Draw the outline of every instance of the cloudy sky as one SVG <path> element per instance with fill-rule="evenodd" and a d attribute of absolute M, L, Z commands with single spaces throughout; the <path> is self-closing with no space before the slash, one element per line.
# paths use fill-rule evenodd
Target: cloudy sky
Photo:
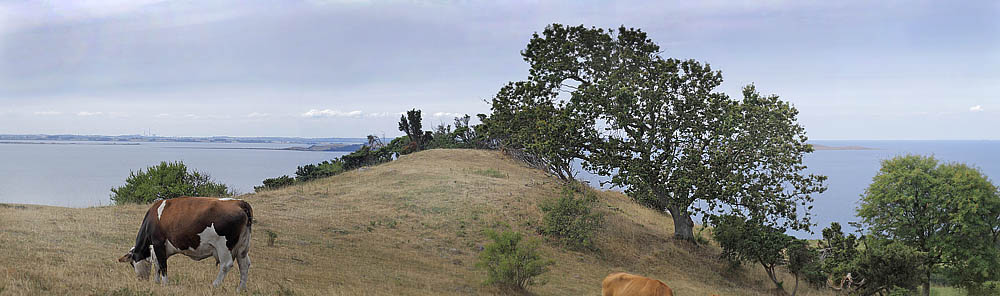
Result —
<path fill-rule="evenodd" d="M 426 126 L 449 121 L 457 114 L 488 112 L 485 101 L 508 81 L 525 79 L 528 69 L 518 54 L 533 33 L 552 23 L 610 27 L 640 27 L 665 49 L 664 56 L 699 59 L 722 71 L 726 80 L 721 90 L 737 97 L 741 86 L 753 82 L 762 92 L 778 94 L 799 108 L 801 121 L 812 139 L 1000 139 L 1000 1 L 682 1 L 632 2 L 613 1 L 502 1 L 503 5 L 468 1 L 162 1 L 156 0 L 0 1 L 0 133 L 138 134 L 145 132 L 177 136 L 259 136 L 360 137 L 371 133 L 395 136 L 398 113 L 413 107 L 424 110 Z"/>

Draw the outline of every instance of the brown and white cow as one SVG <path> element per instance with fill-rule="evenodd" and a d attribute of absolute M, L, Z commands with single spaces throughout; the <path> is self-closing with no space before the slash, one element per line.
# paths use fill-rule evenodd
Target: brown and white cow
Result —
<path fill-rule="evenodd" d="M 219 267 L 218 275 L 212 286 L 217 287 L 231 268 L 234 260 L 238 263 L 241 275 L 240 281 L 237 291 L 245 289 L 250 263 L 248 255 L 253 218 L 251 205 L 243 201 L 229 198 L 182 197 L 156 201 L 147 212 L 139 229 L 134 247 L 118 261 L 129 262 L 140 279 L 149 279 L 151 263 L 157 264 L 155 282 L 167 284 L 167 258 L 175 254 L 183 254 L 195 260 L 200 260 L 214 256 Z"/>
<path fill-rule="evenodd" d="M 612 273 L 605 278 L 602 283 L 602 296 L 672 296 L 673 294 L 671 289 L 661 281 L 641 276 L 624 273 Z"/>

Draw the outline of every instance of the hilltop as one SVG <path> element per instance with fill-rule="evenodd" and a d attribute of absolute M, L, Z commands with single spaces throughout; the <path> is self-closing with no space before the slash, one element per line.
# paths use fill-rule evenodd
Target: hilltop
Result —
<path fill-rule="evenodd" d="M 404 156 L 392 162 L 276 190 L 239 196 L 253 205 L 256 220 L 250 253 L 252 265 L 248 287 L 251 294 L 396 295 L 450 295 L 495 294 L 497 290 L 480 285 L 486 274 L 474 267 L 478 251 L 487 241 L 481 230 L 508 226 L 542 240 L 534 230 L 542 218 L 538 203 L 559 197 L 561 189 L 557 179 L 512 160 L 493 150 L 429 150 Z M 129 266 L 115 261 L 130 248 L 147 205 L 126 205 L 79 209 L 43 206 L 0 204 L 0 295 L 13 294 L 232 294 L 238 281 L 238 271 L 232 270 L 221 288 L 213 290 L 209 286 L 217 271 L 212 259 L 196 262 L 179 255 L 170 260 L 170 284 L 166 287 L 136 280 Z M 536 295 L 599 295 L 601 278 L 612 272 L 625 271 L 657 278 L 671 286 L 677 295 L 767 295 L 772 287 L 761 268 L 749 264 L 734 273 L 728 264 L 718 259 L 719 249 L 713 246 L 696 246 L 672 239 L 672 224 L 669 216 L 642 207 L 616 191 L 600 191 L 598 210 L 606 214 L 606 223 L 596 242 L 599 252 L 568 251 L 549 239 L 542 246 L 542 252 L 557 263 L 541 278 L 547 283 L 530 289 Z M 833 295 L 827 291 L 813 290 L 800 283 L 800 295 Z M 268 232 L 276 234 L 275 246 L 268 246 Z M 786 283 L 792 283 L 791 277 L 783 273 Z"/>

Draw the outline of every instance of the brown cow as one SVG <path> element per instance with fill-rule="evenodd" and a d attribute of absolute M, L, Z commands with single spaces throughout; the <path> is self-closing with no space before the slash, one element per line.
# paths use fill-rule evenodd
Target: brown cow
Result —
<path fill-rule="evenodd" d="M 217 287 L 232 267 L 234 259 L 238 262 L 241 274 L 241 278 L 237 291 L 245 289 L 250 263 L 248 253 L 250 246 L 251 227 L 253 220 L 251 206 L 244 201 L 229 198 L 181 197 L 154 202 L 147 212 L 139 229 L 134 247 L 118 261 L 129 262 L 140 279 L 149 279 L 151 263 L 157 263 L 155 282 L 167 284 L 167 258 L 175 254 L 183 254 L 195 260 L 200 260 L 210 257 L 214 257 L 220 269 L 217 277 L 213 283 L 213 287 Z"/>
<path fill-rule="evenodd" d="M 612 273 L 605 278 L 602 283 L 602 296 L 673 296 L 672 290 L 665 284 L 661 281 L 641 276 L 624 273 Z"/>

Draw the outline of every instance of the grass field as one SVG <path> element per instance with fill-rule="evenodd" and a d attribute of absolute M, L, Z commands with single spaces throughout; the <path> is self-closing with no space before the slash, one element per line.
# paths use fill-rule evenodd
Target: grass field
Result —
<path fill-rule="evenodd" d="M 278 295 L 450 295 L 497 294 L 501 292 L 481 285 L 486 273 L 474 267 L 479 248 L 486 243 L 482 229 L 510 227 L 540 239 L 535 230 L 542 216 L 537 204 L 560 195 L 559 181 L 504 157 L 499 152 L 472 150 L 432 150 L 408 155 L 389 163 L 278 190 L 240 196 L 253 206 L 256 220 L 250 254 L 252 265 L 248 286 L 249 294 Z M 151 281 L 138 281 L 128 265 L 115 261 L 131 247 L 142 216 L 149 206 L 129 205 L 78 209 L 28 205 L 0 204 L 0 295 L 40 294 L 119 295 L 197 295 L 234 294 L 239 272 L 234 268 L 220 288 L 209 287 L 217 271 L 213 260 L 193 261 L 184 256 L 174 256 L 169 262 L 169 284 L 162 288 Z M 542 245 L 542 252 L 557 263 L 542 278 L 546 283 L 529 289 L 536 295 L 599 295 L 601 278 L 612 272 L 624 271 L 658 278 L 672 287 L 676 295 L 770 295 L 772 286 L 761 268 L 750 265 L 734 270 L 718 258 L 718 248 L 673 240 L 671 218 L 636 204 L 618 192 L 599 192 L 599 211 L 606 213 L 606 224 L 599 234 L 596 252 L 567 251 L 551 240 Z M 833 295 L 830 291 L 810 289 L 800 282 L 799 295 Z M 276 235 L 274 246 L 268 246 L 268 230 Z M 791 277 L 783 273 L 787 287 L 792 287 Z"/>

